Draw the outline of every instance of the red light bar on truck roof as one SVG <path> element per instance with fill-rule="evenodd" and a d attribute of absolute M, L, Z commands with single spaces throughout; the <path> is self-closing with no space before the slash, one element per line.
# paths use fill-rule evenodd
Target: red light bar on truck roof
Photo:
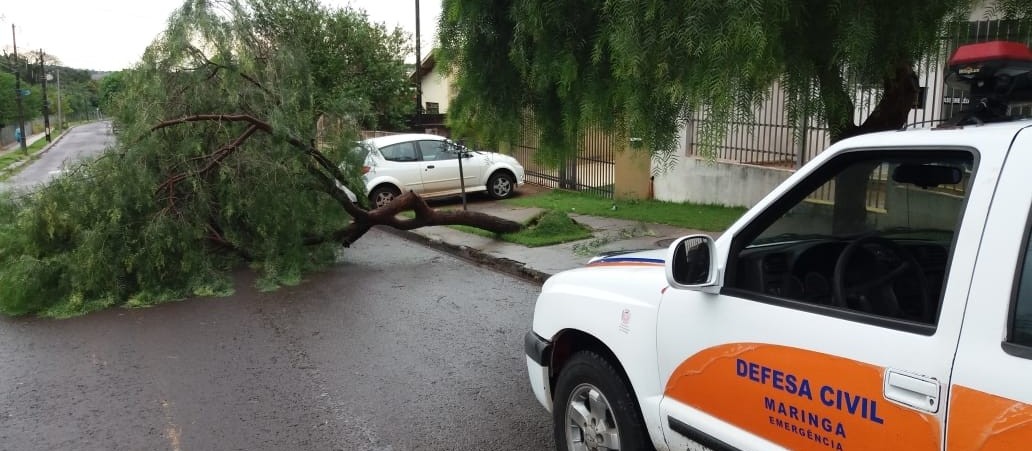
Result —
<path fill-rule="evenodd" d="M 960 46 L 949 59 L 946 80 L 950 87 L 966 92 L 965 96 L 971 99 L 972 106 L 962 111 L 944 125 L 960 125 L 1011 120 L 1010 106 L 1032 103 L 1032 50 L 1022 42 L 993 41 L 983 43 Z"/>
<path fill-rule="evenodd" d="M 1002 60 L 1017 61 L 1032 61 L 1032 50 L 1024 44 L 1019 42 L 1003 41 L 993 41 L 989 42 L 965 45 L 958 48 L 949 60 L 949 65 L 951 66 L 982 62 L 993 60 L 998 61 Z"/>

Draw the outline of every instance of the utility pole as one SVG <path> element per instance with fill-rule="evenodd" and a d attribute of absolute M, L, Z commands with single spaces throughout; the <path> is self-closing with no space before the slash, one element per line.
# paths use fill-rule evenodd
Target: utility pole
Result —
<path fill-rule="evenodd" d="M 27 131 L 25 128 L 23 107 L 22 102 L 22 94 L 20 86 L 20 73 L 17 68 L 18 60 L 15 33 L 15 25 L 12 23 L 12 38 L 13 50 L 15 61 L 16 91 L 16 100 L 19 117 L 19 125 L 21 132 L 21 139 L 20 144 L 22 151 L 27 153 L 27 147 L 26 143 Z"/>
<path fill-rule="evenodd" d="M 415 30 L 415 60 L 415 69 L 417 93 L 416 98 L 416 114 L 422 114 L 423 110 L 421 80 L 422 82 L 421 65 L 420 42 L 420 25 L 419 0 L 415 0 L 416 25 Z"/>
<path fill-rule="evenodd" d="M 47 95 L 47 75 L 45 71 L 44 60 L 44 54 L 43 49 L 40 49 L 39 57 L 40 63 L 40 68 L 42 79 L 42 110 L 44 117 L 44 126 L 45 138 L 48 143 L 52 142 L 50 127 L 49 112 L 49 107 Z"/>
<path fill-rule="evenodd" d="M 57 79 L 58 101 L 58 124 L 59 130 L 63 130 L 64 126 L 63 116 L 62 109 L 62 99 L 60 77 L 60 66 L 55 66 L 56 77 Z"/>

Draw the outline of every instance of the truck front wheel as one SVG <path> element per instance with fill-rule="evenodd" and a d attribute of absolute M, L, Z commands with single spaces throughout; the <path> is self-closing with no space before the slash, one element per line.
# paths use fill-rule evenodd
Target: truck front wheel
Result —
<path fill-rule="evenodd" d="M 591 351 L 580 351 L 572 356 L 560 372 L 556 385 L 555 404 L 553 411 L 553 425 L 557 449 L 561 451 L 588 450 L 654 450 L 644 428 L 642 417 L 632 396 L 630 388 L 617 371 L 605 358 Z"/>

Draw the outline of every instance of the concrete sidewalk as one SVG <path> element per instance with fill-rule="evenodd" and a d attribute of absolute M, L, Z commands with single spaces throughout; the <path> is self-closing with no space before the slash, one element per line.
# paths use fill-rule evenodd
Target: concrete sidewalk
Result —
<path fill-rule="evenodd" d="M 469 260 L 539 283 L 558 272 L 583 266 L 589 258 L 600 253 L 612 251 L 666 248 L 676 238 L 692 234 L 704 233 L 716 237 L 720 232 L 704 232 L 667 225 L 583 215 L 571 213 L 569 217 L 593 230 L 593 238 L 567 243 L 533 248 L 468 233 L 444 226 L 425 227 L 411 231 L 400 231 L 390 228 L 382 229 L 409 239 Z M 544 211 L 537 208 L 515 207 L 496 202 L 469 203 L 469 209 L 524 223 Z M 462 208 L 451 204 L 437 208 Z"/>
<path fill-rule="evenodd" d="M 41 139 L 45 138 L 45 133 L 39 133 L 26 137 L 26 147 L 30 146 Z M 20 149 L 20 145 L 18 142 L 14 142 L 5 146 L 1 149 L 0 148 L 0 153 L 12 151 Z"/>

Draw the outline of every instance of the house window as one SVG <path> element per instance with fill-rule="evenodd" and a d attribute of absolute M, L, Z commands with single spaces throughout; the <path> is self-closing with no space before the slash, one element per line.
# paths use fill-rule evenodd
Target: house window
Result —
<path fill-rule="evenodd" d="M 439 103 L 435 102 L 426 102 L 426 114 L 440 114 L 439 107 Z"/>

